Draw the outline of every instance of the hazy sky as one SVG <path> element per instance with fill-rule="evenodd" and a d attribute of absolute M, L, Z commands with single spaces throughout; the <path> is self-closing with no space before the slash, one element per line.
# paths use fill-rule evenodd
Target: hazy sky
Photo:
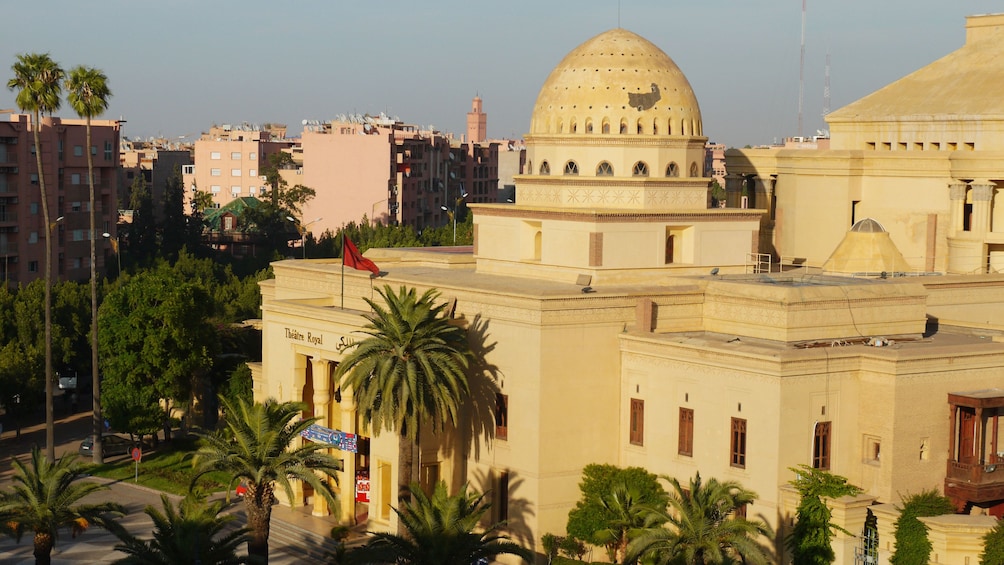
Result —
<path fill-rule="evenodd" d="M 462 133 L 472 97 L 483 97 L 490 137 L 521 137 L 528 129 L 532 107 L 543 80 L 564 55 L 597 33 L 620 26 L 640 34 L 665 51 L 685 73 L 698 96 L 707 136 L 733 146 L 768 142 L 797 133 L 801 4 L 799 0 L 442 0 L 267 0 L 72 0 L 38 0 L 7 5 L 0 41 L 0 75 L 6 84 L 16 53 L 47 52 L 66 68 L 82 63 L 106 71 L 114 94 L 106 117 L 126 119 L 125 136 L 196 136 L 214 123 L 281 122 L 298 134 L 302 119 L 328 120 L 340 113 L 386 113 L 407 122 Z M 825 56 L 831 52 L 830 109 L 837 109 L 945 55 L 964 44 L 964 16 L 1004 10 L 999 0 L 807 0 L 804 100 L 804 134 L 822 127 Z M 0 108 L 14 107 L 14 93 L 0 89 Z M 73 115 L 64 102 L 63 116 Z"/>

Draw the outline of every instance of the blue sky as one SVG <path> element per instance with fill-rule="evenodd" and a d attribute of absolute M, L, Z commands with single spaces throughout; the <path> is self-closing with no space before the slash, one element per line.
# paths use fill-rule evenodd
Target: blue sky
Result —
<path fill-rule="evenodd" d="M 642 35 L 664 50 L 687 75 L 700 101 L 705 133 L 713 140 L 736 146 L 769 142 L 797 133 L 801 0 L 513 0 L 489 2 L 466 0 L 299 0 L 295 2 L 252 0 L 98 0 L 38 0 L 7 8 L 0 43 L 0 75 L 6 84 L 16 53 L 48 52 L 67 69 L 81 63 L 105 70 L 114 94 L 107 117 L 125 117 L 124 134 L 131 137 L 197 135 L 215 123 L 282 122 L 298 133 L 302 119 L 326 120 L 342 113 L 387 113 L 408 122 L 462 133 L 472 96 L 483 97 L 490 137 L 521 137 L 527 130 L 534 101 L 546 76 L 565 54 L 590 37 L 619 25 Z M 964 16 L 1004 10 L 996 0 L 807 0 L 804 106 L 804 134 L 825 127 L 822 118 L 825 56 L 831 52 L 830 109 L 837 109 L 945 55 L 964 44 Z M 14 93 L 0 90 L 0 108 L 14 107 Z"/>

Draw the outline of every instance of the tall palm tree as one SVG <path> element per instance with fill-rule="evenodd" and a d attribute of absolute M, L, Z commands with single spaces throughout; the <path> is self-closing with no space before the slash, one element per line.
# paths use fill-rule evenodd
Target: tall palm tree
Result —
<path fill-rule="evenodd" d="M 31 113 L 39 187 L 45 233 L 45 298 L 44 313 L 46 424 L 46 454 L 49 460 L 55 460 L 54 436 L 51 295 L 52 280 L 51 271 L 52 239 L 53 224 L 50 220 L 40 141 L 41 114 L 54 112 L 60 108 L 61 85 L 65 74 L 62 68 L 47 54 L 20 54 L 12 67 L 15 77 L 9 80 L 7 86 L 12 91 L 16 90 L 16 104 L 23 111 Z"/>
<path fill-rule="evenodd" d="M 61 528 L 70 528 L 74 537 L 92 524 L 104 526 L 109 522 L 108 515 L 122 516 L 123 507 L 113 501 L 94 504 L 77 504 L 80 500 L 92 493 L 107 489 L 105 485 L 78 480 L 87 475 L 75 461 L 77 456 L 73 453 L 65 454 L 53 463 L 36 447 L 32 449 L 30 466 L 17 459 L 13 459 L 14 472 L 12 490 L 0 492 L 0 531 L 13 536 L 19 541 L 25 532 L 33 532 L 34 542 L 34 554 L 37 565 L 48 565 L 51 560 L 51 553 Z"/>
<path fill-rule="evenodd" d="M 443 430 L 447 421 L 455 424 L 460 403 L 469 393 L 467 370 L 471 354 L 465 332 L 445 316 L 446 303 L 434 304 L 440 294 L 430 289 L 418 297 L 416 290 L 402 286 L 396 294 L 388 285 L 378 291 L 385 305 L 366 299 L 372 310 L 362 331 L 367 334 L 337 367 L 335 376 L 343 388 L 350 388 L 363 423 L 375 431 L 396 431 L 401 437 L 399 481 L 402 493 L 407 492 L 407 485 L 418 480 L 420 427 L 430 422 L 438 432 Z"/>
<path fill-rule="evenodd" d="M 756 499 L 756 494 L 743 488 L 737 481 L 720 482 L 713 478 L 703 482 L 698 472 L 685 488 L 677 479 L 664 477 L 672 487 L 667 510 L 653 513 L 651 520 L 664 523 L 669 527 L 653 528 L 634 539 L 628 544 L 627 553 L 629 559 L 644 558 L 660 565 L 726 565 L 739 562 L 755 565 L 765 565 L 770 562 L 769 552 L 762 544 L 760 538 L 771 538 L 773 534 L 768 524 L 758 520 L 750 520 L 735 513 Z"/>
<path fill-rule="evenodd" d="M 347 556 L 349 563 L 410 565 L 472 565 L 483 559 L 492 559 L 498 555 L 515 555 L 533 564 L 533 553 L 511 541 L 509 537 L 497 533 L 504 523 L 496 523 L 480 533 L 474 531 L 491 505 L 481 493 L 469 492 L 466 484 L 455 496 L 448 495 L 446 483 L 440 480 L 430 498 L 422 491 L 417 483 L 412 485 L 413 500 L 404 502 L 400 508 L 394 508 L 407 533 L 401 536 L 386 533 L 376 533 L 364 546 L 349 552 Z"/>
<path fill-rule="evenodd" d="M 248 539 L 248 528 L 240 528 L 227 533 L 228 524 L 236 518 L 231 514 L 219 515 L 226 503 L 222 499 L 208 504 L 203 496 L 190 494 L 180 501 L 176 508 L 167 495 L 161 494 L 163 512 L 152 506 L 145 507 L 145 513 L 151 517 L 154 525 L 153 538 L 149 540 L 140 540 L 118 524 L 110 530 L 123 542 L 114 547 L 128 556 L 114 562 L 119 565 L 189 565 L 196 563 L 219 565 L 234 565 L 257 562 L 251 556 L 239 557 L 236 550 Z"/>
<path fill-rule="evenodd" d="M 265 564 L 268 559 L 268 543 L 272 505 L 276 502 L 274 491 L 277 483 L 291 500 L 294 496 L 291 481 L 295 479 L 307 483 L 333 506 L 336 502 L 331 483 L 317 473 L 335 479 L 340 463 L 324 450 L 328 448 L 322 444 L 307 442 L 297 447 L 292 447 L 303 432 L 318 419 L 300 417 L 306 405 L 292 402 L 279 403 L 271 399 L 263 403 L 250 404 L 241 398 L 234 405 L 225 398 L 221 398 L 224 410 L 224 426 L 213 434 L 199 434 L 203 441 L 193 458 L 196 471 L 193 483 L 209 472 L 220 471 L 231 477 L 230 487 L 243 480 L 247 489 L 243 497 L 251 534 L 248 543 L 248 553 L 260 557 Z"/>
<path fill-rule="evenodd" d="M 78 115 L 86 119 L 86 151 L 88 167 L 90 234 L 89 240 L 90 248 L 91 331 L 92 391 L 92 414 L 93 434 L 98 438 L 103 431 L 103 421 L 100 405 L 100 390 L 98 362 L 97 308 L 96 243 L 96 207 L 91 132 L 91 119 L 106 111 L 111 93 L 108 87 L 106 75 L 98 69 L 80 66 L 72 68 L 65 83 L 68 101 Z M 93 453 L 93 462 L 97 464 L 104 463 L 101 442 L 95 442 Z"/>

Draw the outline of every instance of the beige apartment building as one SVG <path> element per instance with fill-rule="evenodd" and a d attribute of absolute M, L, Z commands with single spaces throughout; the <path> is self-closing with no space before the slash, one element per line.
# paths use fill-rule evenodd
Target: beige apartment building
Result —
<path fill-rule="evenodd" d="M 687 79 L 673 61 L 654 44 L 624 29 L 613 29 L 584 42 L 559 62 L 540 89 L 526 140 L 526 174 L 517 175 L 515 204 L 473 204 L 475 241 L 472 253 L 425 249 L 370 249 L 367 254 L 383 272 L 377 280 L 327 259 L 274 262 L 275 278 L 262 283 L 263 362 L 252 367 L 255 399 L 303 400 L 322 426 L 311 441 L 327 441 L 346 466 L 339 477 L 340 505 L 332 509 L 305 489 L 284 504 L 309 505 L 316 514 L 336 513 L 347 522 L 365 521 L 370 531 L 397 531 L 398 436 L 374 433 L 360 426 L 350 390 L 341 390 L 331 375 L 360 333 L 376 285 L 439 290 L 456 323 L 466 328 L 478 360 L 470 376 L 472 392 L 457 426 L 444 434 L 422 433 L 421 476 L 426 487 L 438 479 L 492 491 L 496 519 L 505 519 L 515 541 L 538 550 L 544 533 L 564 534 L 568 512 L 578 499 L 582 468 L 591 463 L 636 465 L 684 480 L 695 475 L 738 481 L 760 495 L 746 512 L 773 525 L 778 562 L 784 562 L 782 538 L 788 533 L 797 500 L 788 483 L 802 464 L 844 475 L 866 492 L 832 502 L 837 522 L 853 533 L 834 542 L 841 565 L 865 558 L 860 534 L 868 511 L 879 517 L 878 536 L 868 562 L 888 563 L 899 497 L 928 488 L 942 489 L 966 515 L 931 520 L 935 563 L 976 563 L 980 537 L 1004 510 L 1003 450 L 998 446 L 1004 364 L 1004 275 L 891 276 L 903 258 L 893 237 L 876 221 L 864 218 L 830 245 L 836 256 L 827 274 L 808 267 L 767 274 L 748 260 L 759 252 L 765 209 L 710 208 L 700 108 Z"/>
<path fill-rule="evenodd" d="M 119 153 L 120 122 L 112 120 L 91 120 L 91 148 L 86 147 L 85 120 L 54 117 L 43 118 L 40 134 L 43 175 L 47 189 L 50 226 L 44 226 L 32 119 L 27 114 L 11 114 L 7 121 L 0 121 L 0 261 L 0 280 L 9 285 L 24 284 L 44 276 L 45 237 L 52 236 L 53 277 L 68 280 L 87 280 L 90 275 L 90 205 L 86 151 L 90 151 L 93 160 L 98 233 L 116 233 L 117 215 L 117 172 Z M 101 274 L 112 251 L 109 244 L 98 237 L 97 271 Z"/>
<path fill-rule="evenodd" d="M 816 149 L 730 149 L 727 156 L 729 207 L 739 207 L 742 193 L 748 195 L 748 206 L 767 210 L 759 247 L 784 261 L 821 266 L 848 228 L 862 218 L 873 217 L 887 229 L 909 263 L 911 272 L 981 273 L 1004 269 L 1004 206 L 996 205 L 1004 183 L 1004 101 L 997 94 L 1004 80 L 1004 14 L 991 14 L 966 17 L 964 46 L 946 56 L 826 116 L 830 131 L 829 146 Z"/>

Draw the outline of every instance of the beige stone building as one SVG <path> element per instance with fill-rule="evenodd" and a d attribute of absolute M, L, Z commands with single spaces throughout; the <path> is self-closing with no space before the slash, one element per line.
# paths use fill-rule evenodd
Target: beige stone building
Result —
<path fill-rule="evenodd" d="M 1004 102 L 997 94 L 1004 77 L 1004 14 L 968 16 L 963 47 L 863 98 L 827 115 L 831 138 L 827 149 L 731 149 L 727 156 L 729 206 L 739 207 L 741 194 L 748 193 L 749 206 L 768 210 L 761 236 L 761 249 L 784 261 L 821 265 L 852 224 L 868 216 L 883 223 L 915 272 L 983 273 L 1004 269 L 1004 206 L 996 206 L 1004 178 Z"/>
<path fill-rule="evenodd" d="M 1003 476 L 996 475 L 999 400 L 1004 343 L 999 342 L 1004 276 L 881 277 L 886 265 L 905 260 L 879 222 L 864 222 L 850 235 L 846 225 L 819 263 L 841 246 L 832 275 L 804 268 L 778 273 L 753 273 L 748 259 L 760 251 L 763 210 L 710 209 L 700 109 L 684 74 L 661 49 L 629 31 L 616 28 L 588 40 L 565 56 L 541 87 L 527 137 L 526 174 L 516 176 L 516 204 L 474 204 L 474 252 L 372 248 L 366 255 L 382 268 L 379 280 L 330 260 L 274 262 L 275 279 L 263 282 L 263 363 L 253 367 L 255 397 L 303 401 L 323 425 L 313 439 L 342 447 L 341 508 L 331 509 L 304 491 L 288 504 L 311 504 L 315 513 L 335 512 L 348 521 L 366 520 L 369 531 L 395 531 L 398 436 L 368 432 L 359 424 L 350 390 L 341 390 L 331 376 L 356 340 L 376 284 L 439 290 L 456 323 L 466 327 L 479 360 L 471 375 L 472 393 L 457 427 L 444 434 L 423 433 L 421 479 L 492 490 L 496 519 L 508 519 L 508 531 L 518 542 L 538 550 L 543 533 L 563 534 L 568 512 L 577 501 L 582 468 L 591 463 L 635 465 L 686 480 L 695 473 L 739 481 L 760 495 L 747 514 L 761 516 L 778 530 L 778 550 L 797 501 L 788 486 L 794 466 L 805 464 L 842 474 L 866 490 L 861 497 L 833 502 L 839 522 L 860 533 L 869 507 L 880 517 L 876 557 L 887 561 L 898 496 L 934 486 L 951 492 L 963 510 L 999 513 Z M 937 563 L 976 562 L 979 544 L 957 544 L 959 525 L 942 519 Z M 837 542 L 839 563 L 853 563 L 861 540 L 850 536 Z M 845 276 L 857 257 L 872 277 Z M 980 515 L 966 530 L 984 532 L 993 521 Z"/>

